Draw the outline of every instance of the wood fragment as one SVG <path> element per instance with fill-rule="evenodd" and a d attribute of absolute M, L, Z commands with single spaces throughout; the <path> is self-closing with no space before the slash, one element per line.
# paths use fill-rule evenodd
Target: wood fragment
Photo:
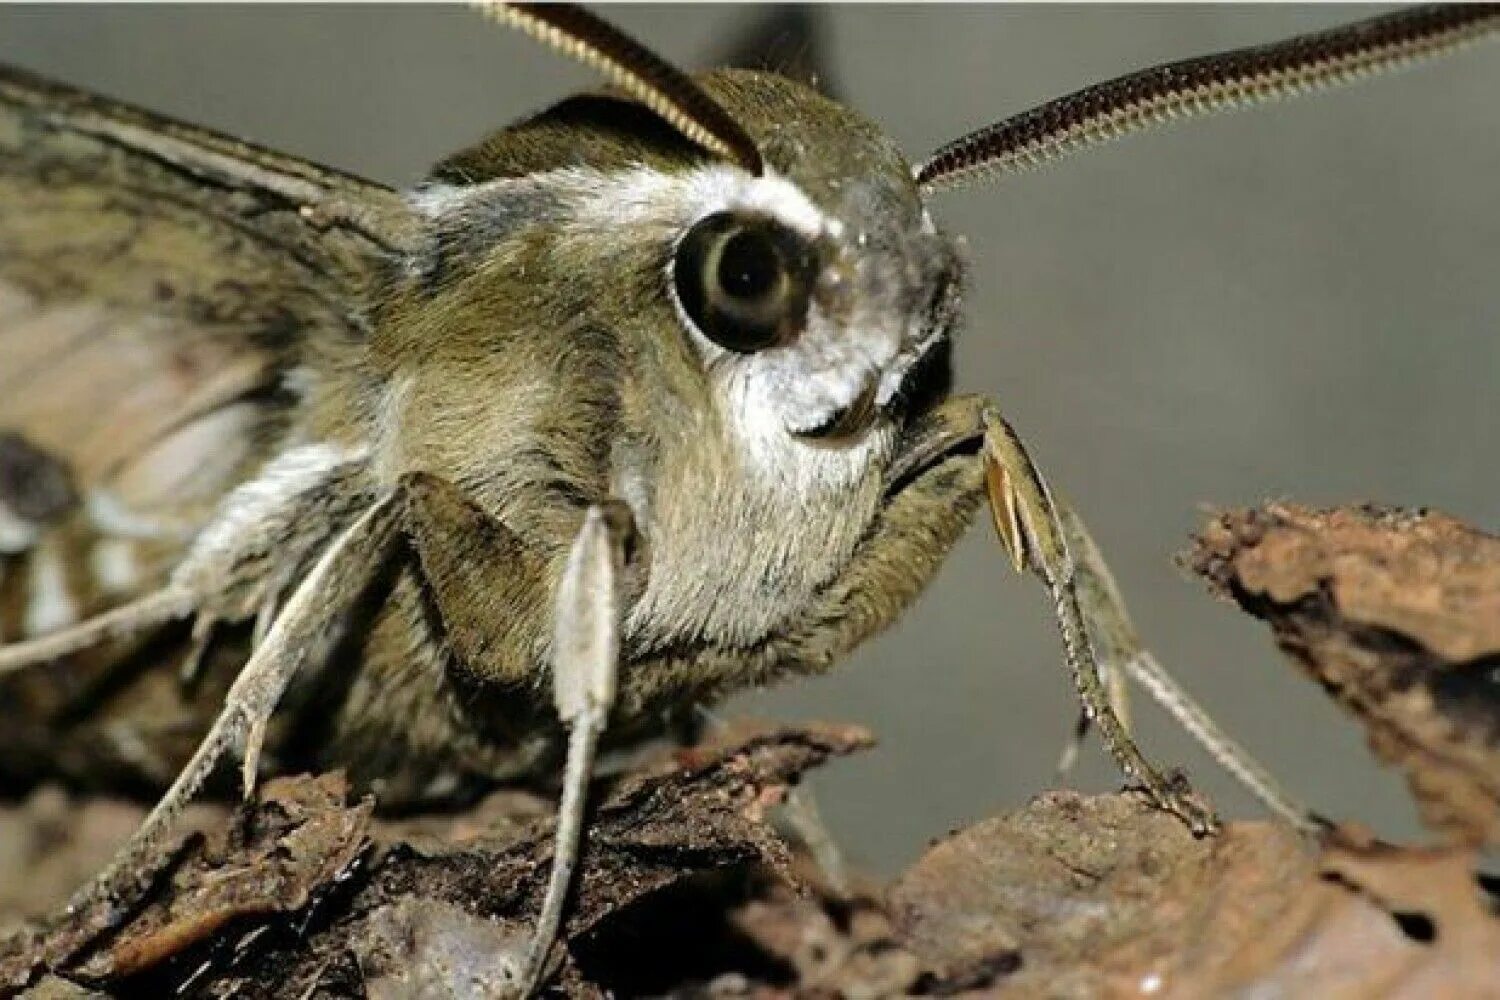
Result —
<path fill-rule="evenodd" d="M 1366 506 L 1319 510 L 1274 503 L 1257 509 L 1222 512 L 1202 531 L 1184 562 L 1216 591 L 1270 624 L 1279 647 L 1363 725 L 1375 755 L 1404 772 L 1426 824 L 1454 843 L 1500 843 L 1500 549 L 1500 539 L 1437 512 Z"/>

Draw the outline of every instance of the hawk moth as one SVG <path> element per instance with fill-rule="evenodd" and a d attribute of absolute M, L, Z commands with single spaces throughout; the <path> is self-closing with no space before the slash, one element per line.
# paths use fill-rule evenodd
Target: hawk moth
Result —
<path fill-rule="evenodd" d="M 660 476 L 653 452 L 663 443 L 643 428 L 722 409 L 712 395 L 693 397 L 695 356 L 676 356 L 636 332 L 649 349 L 626 372 L 657 366 L 662 382 L 631 397 L 610 339 L 633 325 L 655 329 L 704 326 L 702 305 L 656 280 L 667 263 L 609 248 L 619 224 L 663 227 L 651 212 L 653 175 L 675 173 L 703 153 L 618 98 L 582 98 L 446 162 L 413 197 L 30 82 L 12 83 L 12 104 L 46 110 L 22 111 L 22 226 L 51 200 L 42 241 L 23 228 L 10 308 L 22 317 L 43 312 L 70 344 L 94 343 L 104 359 L 80 366 L 86 374 L 110 367 L 123 383 L 140 389 L 128 398 L 147 425 L 132 440 L 128 420 L 111 413 L 86 462 L 72 459 L 71 445 L 91 429 L 56 431 L 67 423 L 46 405 L 59 405 L 69 383 L 38 379 L 13 397 L 19 432 L 6 440 L 17 481 L 13 547 L 25 550 L 25 595 L 12 600 L 19 631 L 42 635 L 62 623 L 53 593 L 80 604 L 108 604 L 98 589 L 131 575 L 123 567 L 155 564 L 158 577 L 186 547 L 252 531 L 275 512 L 251 502 L 268 492 L 307 503 L 186 602 L 154 606 L 155 613 L 212 610 L 194 623 L 197 641 L 183 648 L 205 659 L 190 679 L 222 690 L 236 663 L 234 644 L 219 633 L 268 633 L 295 583 L 314 566 L 336 527 L 376 498 L 365 481 L 406 482 L 401 505 L 427 514 L 409 514 L 397 546 L 419 557 L 401 569 L 366 636 L 359 627 L 313 638 L 344 647 L 351 637 L 371 640 L 356 656 L 336 648 L 327 661 L 360 669 L 309 671 L 283 716 L 289 732 L 272 743 L 297 747 L 299 705 L 342 704 L 327 751 L 362 770 L 390 801 L 448 792 L 455 772 L 492 778 L 532 771 L 556 763 L 559 730 L 538 680 L 545 673 L 545 621 L 569 540 L 584 506 L 608 494 L 621 499 L 637 527 L 626 602 L 640 611 L 627 657 L 625 706 L 612 733 L 624 743 L 659 724 L 676 705 L 709 699 L 780 669 L 818 669 L 872 628 L 886 623 L 924 582 L 935 561 L 877 559 L 872 577 L 841 593 L 819 625 L 836 633 L 868 594 L 884 603 L 827 647 L 795 643 L 758 663 L 744 653 L 769 637 L 798 634 L 792 624 L 814 595 L 826 592 L 873 522 L 869 512 L 896 497 L 864 483 L 865 496 L 830 519 L 784 520 L 809 504 L 754 510 L 762 498 L 733 489 L 734 472 L 716 467 L 724 441 L 681 467 L 712 471 Z M 901 432 L 893 453 L 918 454 L 943 373 L 907 377 L 932 347 L 913 338 L 914 363 L 868 382 L 879 417 Z M 836 405 L 807 389 L 800 416 L 781 414 L 792 435 L 841 443 L 871 427 L 863 394 Z M 885 251 L 915 270 L 911 288 L 933 292 L 924 329 L 942 341 L 953 265 L 940 249 Z M 552 191 L 523 181 L 580 149 L 619 175 L 605 208 L 574 178 Z M 524 339 L 484 341 L 491 315 L 549 315 L 553 330 L 591 309 L 606 319 L 532 349 Z M 978 501 L 978 479 L 922 509 L 921 532 L 935 532 L 927 543 L 940 556 Z M 712 581 L 708 597 L 683 584 L 692 555 L 728 544 L 728 564 L 772 587 L 736 590 L 744 580 Z M 164 782 L 207 719 L 161 719 L 157 739 L 179 743 L 125 780 Z M 178 340 L 101 324 L 96 302 L 193 327 Z M 509 436 L 518 411 L 497 401 L 488 387 L 545 396 L 518 412 L 543 414 L 545 449 Z M 489 291 L 467 270 L 495 266 L 572 276 L 539 292 L 497 279 Z M 744 539 L 691 508 L 729 483 L 733 516 L 748 517 Z M 520 227 L 572 229 L 536 257 L 504 258 Z M 793 198 L 750 188 L 736 209 L 777 216 L 804 210 Z M 856 118 L 819 106 L 806 125 L 876 143 Z M 1023 530 L 1014 505 L 1007 526 L 1018 564 L 1035 563 L 1035 525 Z M 884 479 L 905 489 L 939 468 L 890 460 Z M 960 450 L 935 452 L 973 477 L 977 437 L 954 437 Z M 105 775 L 122 762 L 90 760 L 86 745 L 74 765 L 63 752 L 52 766 Z M 537 565 L 524 586 L 484 574 L 484 564 Z M 729 355 L 755 355 L 794 333 L 717 345 Z M 874 311 L 902 315 L 916 310 L 908 288 Z M 442 669 L 418 669 L 411 649 L 440 651 Z M 463 527 L 461 545 L 424 535 L 434 525 Z M 240 494 L 237 512 L 215 502 L 238 483 L 260 482 Z M 401 480 L 424 467 L 443 469 L 445 481 Z M 870 195 L 884 212 L 899 202 L 897 187 Z M 902 285 L 887 269 L 865 287 L 882 291 Z M 86 565 L 83 594 L 72 594 L 68 568 Z M 53 301 L 93 301 L 59 320 Z M 34 323 L 16 344 L 45 352 Z M 469 343 L 437 348 L 455 329 L 472 331 Z M 924 243 L 925 221 L 909 224 L 903 240 Z M 721 253 L 726 232 L 705 231 L 705 247 Z M 17 362 L 19 386 L 45 367 Z M 743 123 L 764 112 L 741 94 Z M 818 164 L 818 172 L 854 176 L 850 166 Z M 551 398 L 542 370 L 569 390 Z M 89 383 L 102 402 L 127 395 Z M 796 379 L 775 382 L 777 394 L 798 393 Z M 148 265 L 174 279 L 142 283 Z M 192 259 L 181 278 L 163 260 Z M 433 694 L 429 680 L 440 675 L 454 687 Z M 595 150 L 593 133 L 621 130 Z M 793 92 L 774 91 L 774 103 L 790 106 Z M 485 515 L 505 511 L 498 533 Z M 876 291 L 862 291 L 855 302 L 877 302 Z M 713 649 L 734 653 L 714 667 Z M 213 268 L 233 259 L 229 278 Z"/>

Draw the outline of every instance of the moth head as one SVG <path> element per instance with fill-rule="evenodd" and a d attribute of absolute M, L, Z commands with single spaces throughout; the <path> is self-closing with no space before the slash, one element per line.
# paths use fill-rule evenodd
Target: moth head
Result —
<path fill-rule="evenodd" d="M 774 75 L 728 71 L 702 76 L 699 83 L 753 136 L 765 166 L 759 177 L 733 165 L 702 165 L 682 175 L 675 194 L 659 202 L 670 239 L 670 292 L 679 323 L 738 419 L 772 423 L 783 433 L 829 449 L 852 443 L 897 418 L 913 393 L 902 392 L 924 358 L 946 337 L 956 314 L 960 267 L 954 244 L 936 229 L 913 181 L 911 167 L 893 143 L 868 120 L 801 85 Z"/>
<path fill-rule="evenodd" d="M 556 330 L 560 339 L 583 327 L 617 335 L 642 392 L 661 394 L 653 404 L 715 418 L 723 439 L 745 444 L 748 455 L 782 467 L 800 455 L 830 471 L 842 453 L 841 481 L 868 471 L 911 406 L 947 380 L 944 344 L 957 314 L 961 267 L 954 243 L 938 231 L 923 203 L 910 164 L 891 140 L 869 120 L 799 83 L 770 73 L 723 69 L 694 77 L 691 84 L 732 120 L 756 153 L 753 164 L 716 155 L 686 137 L 632 97 L 617 92 L 576 96 L 441 163 L 420 201 L 434 218 L 440 255 L 430 272 L 485 272 L 489 298 L 502 283 L 521 283 L 502 295 L 509 309 Z M 473 268 L 453 269 L 453 256 L 471 252 Z"/>
<path fill-rule="evenodd" d="M 566 101 L 445 161 L 414 201 L 431 222 L 428 249 L 409 260 L 406 289 L 376 321 L 372 355 L 389 364 L 381 433 L 395 426 L 462 486 L 487 489 L 497 505 L 522 488 L 576 505 L 585 492 L 563 476 L 564 466 L 602 470 L 653 536 L 652 586 L 632 614 L 675 625 L 659 630 L 661 641 L 714 634 L 740 644 L 757 641 L 849 561 L 878 513 L 976 446 L 983 422 L 915 421 L 949 391 L 947 342 L 957 317 L 961 270 L 956 246 L 932 224 L 923 196 L 980 177 L 1003 176 L 1162 122 L 1273 99 L 1461 44 L 1492 29 L 1492 14 L 1428 7 L 1276 46 L 1157 67 L 1079 92 L 960 137 L 914 168 L 876 125 L 805 86 L 771 74 L 724 70 L 690 78 L 588 13 L 567 5 L 492 4 L 487 9 L 606 74 L 613 89 Z M 733 570 L 700 586 L 702 553 L 711 546 Z"/>

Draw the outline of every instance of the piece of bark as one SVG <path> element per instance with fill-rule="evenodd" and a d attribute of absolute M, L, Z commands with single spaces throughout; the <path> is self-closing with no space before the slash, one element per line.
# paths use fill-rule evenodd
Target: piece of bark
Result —
<path fill-rule="evenodd" d="M 1008 997 L 1097 997 L 1116 977 L 1103 956 L 1128 949 L 1140 953 L 1133 965 L 1144 967 L 1160 955 L 1173 956 L 1207 911 L 1218 905 L 1225 923 L 1259 922 L 1267 905 L 1279 906 L 1284 890 L 1304 877 L 1313 862 L 1300 840 L 1286 828 L 1266 823 L 1229 823 L 1218 837 L 1195 838 L 1177 818 L 1155 809 L 1139 794 L 1088 797 L 1070 791 L 1047 792 L 1021 811 L 981 822 L 939 842 L 891 887 L 888 900 L 903 941 L 931 969 L 934 989 L 952 994 L 1003 984 Z"/>
<path fill-rule="evenodd" d="M 123 925 L 103 932 L 64 917 L 48 932 L 33 932 L 14 939 L 10 954 L 0 954 L 0 991 L 26 981 L 42 966 L 67 971 L 90 983 L 117 981 L 158 965 L 237 925 L 252 926 L 270 916 L 303 911 L 318 893 L 344 877 L 367 849 L 371 800 L 347 805 L 348 785 L 340 774 L 311 778 L 281 778 L 265 783 L 254 806 L 233 821 L 224 809 L 206 837 L 192 834 L 176 854 L 168 880 L 152 889 Z M 131 811 L 126 807 L 100 809 L 90 803 L 81 816 L 117 821 Z M 87 838 L 84 847 L 98 847 L 95 838 Z"/>
<path fill-rule="evenodd" d="M 348 876 L 370 846 L 367 834 L 373 799 L 348 805 L 349 786 L 341 774 L 330 774 L 311 778 L 278 778 L 266 783 L 254 808 L 240 821 L 230 822 L 203 839 L 174 874 L 172 884 L 76 969 L 86 979 L 101 981 L 123 978 L 151 968 L 206 940 L 232 923 L 303 911 L 315 896 Z"/>
<path fill-rule="evenodd" d="M 648 774 L 627 778 L 591 817 L 587 848 L 562 933 L 572 949 L 585 945 L 602 923 L 657 892 L 706 872 L 757 864 L 786 870 L 786 847 L 765 822 L 767 810 L 779 801 L 788 783 L 833 756 L 850 753 L 870 745 L 867 731 L 848 726 L 808 726 L 771 731 L 714 753 L 699 752 Z M 492 931 L 472 934 L 474 941 L 487 938 L 495 949 L 481 960 L 496 969 L 519 959 L 514 947 L 527 940 L 540 904 L 551 859 L 551 821 L 501 843 L 478 841 L 458 851 L 424 854 L 400 847 L 378 864 L 340 917 L 308 938 L 299 955 L 288 955 L 280 970 L 257 970 L 278 984 L 276 991 L 249 995 L 296 997 L 315 986 L 322 996 L 363 996 L 362 958 L 390 937 L 379 924 L 390 919 L 382 910 L 412 898 L 456 908 L 491 925 Z M 559 973 L 577 996 L 595 994 L 569 951 Z M 420 965 L 452 961 L 419 946 L 403 959 Z M 475 968 L 481 959 L 471 954 L 466 960 Z"/>
<path fill-rule="evenodd" d="M 481 994 L 494 992 L 528 940 L 551 861 L 552 819 L 535 819 L 535 800 L 520 800 L 521 819 L 483 827 L 472 813 L 443 820 L 372 825 L 368 803 L 347 804 L 339 777 L 285 779 L 267 785 L 258 801 L 227 818 L 220 842 L 185 850 L 133 919 L 93 941 L 88 951 L 56 971 L 96 989 L 139 995 L 168 995 L 187 987 L 194 995 L 263 997 L 420 996 L 443 983 L 468 982 Z M 593 990 L 572 955 L 602 923 L 654 893 L 707 871 L 757 865 L 786 868 L 786 849 L 765 822 L 765 815 L 804 770 L 869 745 L 869 733 L 854 727 L 812 725 L 759 733 L 724 749 L 702 751 L 621 780 L 591 816 L 589 840 L 563 932 L 560 974 L 584 996 Z M 12 989 L 41 973 L 29 954 L 11 954 Z M 486 804 L 504 812 L 518 802 L 502 796 Z M 46 951 L 45 935 L 30 944 Z M 66 920 L 51 933 L 67 935 Z"/>
<path fill-rule="evenodd" d="M 1403 770 L 1427 824 L 1453 843 L 1500 843 L 1500 562 L 1500 539 L 1439 513 L 1367 507 L 1314 510 L 1280 503 L 1221 513 L 1201 532 L 1185 562 L 1218 592 L 1269 623 L 1280 647 L 1362 723 L 1377 757 Z"/>
<path fill-rule="evenodd" d="M 987 820 L 940 841 L 890 889 L 889 899 L 899 938 L 932 972 L 923 990 L 941 994 L 995 993 L 1008 998 L 1195 998 L 1215 996 L 1304 996 L 1345 1000 L 1377 996 L 1399 999 L 1492 996 L 1500 979 L 1500 922 L 1495 899 L 1475 880 L 1475 853 L 1463 848 L 1411 849 L 1378 844 L 1358 831 L 1338 829 L 1321 852 L 1282 826 L 1265 822 L 1229 822 L 1218 835 L 1195 840 L 1177 821 L 1154 810 L 1137 793 L 1091 797 L 1052 791 L 1016 813 Z"/>
<path fill-rule="evenodd" d="M 798 889 L 774 868 L 784 857 L 761 817 L 798 769 L 860 744 L 856 731 L 769 733 L 724 751 L 686 754 L 686 763 L 626 779 L 598 812 L 555 984 L 570 998 L 645 995 L 691 998 L 974 995 L 1018 997 L 1385 996 L 1478 996 L 1500 979 L 1500 924 L 1496 901 L 1475 879 L 1472 850 L 1394 848 L 1341 828 L 1322 851 L 1275 823 L 1229 823 L 1218 836 L 1198 838 L 1136 793 L 1090 797 L 1071 792 L 1047 792 L 1023 810 L 978 824 L 941 840 L 883 896 L 866 891 L 847 899 Z M 38 983 L 39 996 L 167 996 L 185 987 L 195 996 L 426 998 L 499 995 L 527 942 L 550 851 L 550 821 L 505 822 L 512 809 L 525 816 L 537 803 L 506 794 L 467 814 L 422 820 L 421 850 L 411 847 L 409 822 L 374 824 L 387 852 L 316 892 L 318 901 L 288 914 L 247 913 L 172 956 L 165 944 L 187 939 L 161 930 L 189 919 L 193 904 L 220 913 L 225 901 L 214 880 L 244 875 L 232 865 L 215 867 L 208 849 L 190 854 L 145 913 L 95 954 L 118 954 L 122 941 L 154 940 L 157 966 L 127 978 L 104 976 L 81 990 L 58 978 Z M 326 801 L 298 826 L 263 803 L 247 816 L 251 854 L 270 846 L 252 831 L 347 830 L 361 807 L 331 800 L 326 779 L 291 779 L 278 794 L 300 803 Z M 337 857 L 347 836 L 303 836 Z"/>
<path fill-rule="evenodd" d="M 1283 892 L 1272 918 L 1235 928 L 1210 915 L 1196 937 L 1200 947 L 1179 947 L 1167 964 L 1141 978 L 1137 969 L 1125 972 L 1124 982 L 1160 984 L 1155 995 L 1180 1000 L 1209 996 L 1303 996 L 1339 1000 L 1425 1000 L 1495 996 L 1500 989 L 1500 903 L 1476 879 L 1474 851 L 1461 847 L 1411 848 L 1379 844 L 1363 832 L 1340 829 L 1318 860 L 1316 869 Z"/>

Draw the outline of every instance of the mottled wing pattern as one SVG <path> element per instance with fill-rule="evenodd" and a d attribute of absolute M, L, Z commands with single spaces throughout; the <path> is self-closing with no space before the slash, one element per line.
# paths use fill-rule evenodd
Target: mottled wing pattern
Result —
<path fill-rule="evenodd" d="M 313 337 L 359 336 L 353 304 L 406 217 L 398 196 L 382 187 L 0 67 L 0 566 L 0 641 L 44 633 L 156 584 L 220 495 L 241 478 L 296 390 L 297 357 Z"/>
<path fill-rule="evenodd" d="M 43 634 L 102 611 L 159 585 L 219 498 L 260 463 L 285 424 L 305 354 L 362 335 L 359 301 L 406 230 L 407 212 L 399 196 L 386 188 L 0 67 L 0 643 Z M 172 756 L 148 731 L 181 728 L 186 742 L 196 736 L 170 678 L 101 681 L 100 664 L 38 669 L 0 681 L 6 773 L 61 771 L 104 781 L 122 759 L 136 757 L 134 772 L 159 781 Z M 76 761 L 61 760 L 70 747 L 95 748 Z"/>

